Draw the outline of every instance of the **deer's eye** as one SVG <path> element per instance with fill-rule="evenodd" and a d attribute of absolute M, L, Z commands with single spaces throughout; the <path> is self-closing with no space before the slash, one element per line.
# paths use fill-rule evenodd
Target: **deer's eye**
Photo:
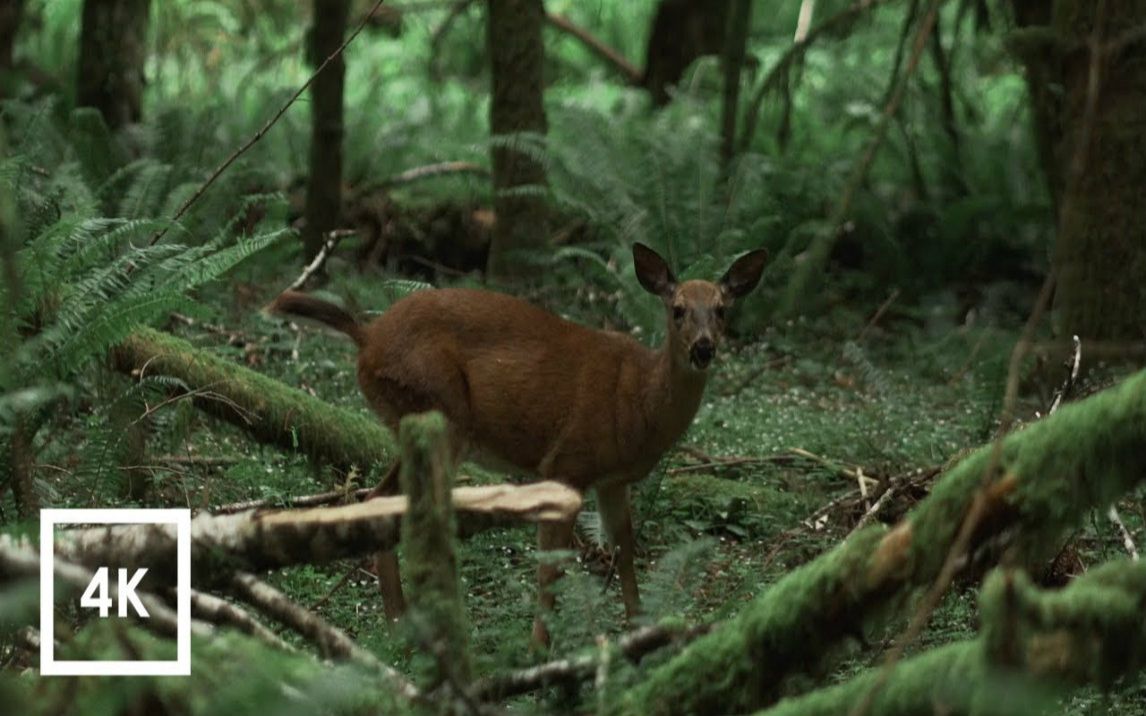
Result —
<path fill-rule="evenodd" d="M 715 307 L 714 312 L 717 319 L 721 321 L 724 321 L 726 313 L 726 308 L 722 305 Z"/>
<path fill-rule="evenodd" d="M 674 320 L 678 321 L 682 321 L 685 315 L 686 311 L 685 306 L 675 305 L 672 310 L 673 310 L 673 314 Z"/>

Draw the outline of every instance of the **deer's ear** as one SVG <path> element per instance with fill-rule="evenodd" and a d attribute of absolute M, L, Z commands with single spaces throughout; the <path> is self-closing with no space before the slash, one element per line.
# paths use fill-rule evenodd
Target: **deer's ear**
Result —
<path fill-rule="evenodd" d="M 720 280 L 720 286 L 725 293 L 733 298 L 740 298 L 749 293 L 755 288 L 759 281 L 768 258 L 768 252 L 764 249 L 758 249 L 745 254 L 736 260 Z"/>
<path fill-rule="evenodd" d="M 652 249 L 642 243 L 634 243 L 633 252 L 635 271 L 639 282 L 646 291 L 665 299 L 671 298 L 676 286 L 676 280 L 666 261 Z"/>

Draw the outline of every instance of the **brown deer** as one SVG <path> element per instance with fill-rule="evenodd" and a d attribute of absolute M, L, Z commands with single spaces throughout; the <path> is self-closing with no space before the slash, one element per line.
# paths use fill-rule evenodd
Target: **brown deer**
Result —
<path fill-rule="evenodd" d="M 668 333 L 662 348 L 653 351 L 627 335 L 587 328 L 505 294 L 471 289 L 423 290 L 401 299 L 371 323 L 360 324 L 340 307 L 297 292 L 284 292 L 269 307 L 271 312 L 316 320 L 350 336 L 359 347 L 357 380 L 370 406 L 392 430 L 406 414 L 439 409 L 448 419 L 453 457 L 566 484 L 580 491 L 595 489 L 602 523 L 617 552 L 617 566 L 627 618 L 635 615 L 639 607 L 628 484 L 646 476 L 691 423 L 701 401 L 709 368 L 723 334 L 728 307 L 758 284 L 768 253 L 760 249 L 738 258 L 719 282 L 691 280 L 678 283 L 663 257 L 639 242 L 632 247 L 639 284 L 664 302 Z M 405 608 L 394 554 L 382 553 L 376 560 L 386 614 L 393 619 Z M 543 550 L 568 549 L 572 540 L 573 522 L 539 525 L 539 548 Z M 560 573 L 557 566 L 545 563 L 537 568 L 541 608 L 551 610 L 556 600 L 549 587 Z M 386 495 L 397 491 L 397 466 L 393 466 L 374 493 Z M 534 640 L 548 644 L 548 634 L 540 614 L 534 622 Z"/>

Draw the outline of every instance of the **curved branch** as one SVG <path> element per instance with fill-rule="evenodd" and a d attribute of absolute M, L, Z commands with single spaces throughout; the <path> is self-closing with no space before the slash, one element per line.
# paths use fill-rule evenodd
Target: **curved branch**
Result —
<path fill-rule="evenodd" d="M 607 45 L 583 28 L 575 24 L 564 16 L 551 13 L 546 13 L 545 19 L 548 24 L 556 29 L 577 39 L 583 44 L 594 54 L 603 60 L 623 77 L 628 85 L 639 86 L 643 81 L 643 72 L 622 55 L 619 51 Z"/>

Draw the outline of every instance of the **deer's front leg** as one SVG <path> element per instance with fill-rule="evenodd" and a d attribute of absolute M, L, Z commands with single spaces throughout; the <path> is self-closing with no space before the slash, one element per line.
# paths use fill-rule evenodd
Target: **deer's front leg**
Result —
<path fill-rule="evenodd" d="M 640 602 L 634 563 L 635 544 L 628 485 L 622 482 L 612 483 L 596 487 L 598 509 L 602 523 L 610 542 L 617 550 L 617 561 L 616 568 L 620 579 L 623 602 L 627 619 L 632 620 L 640 611 Z"/>

